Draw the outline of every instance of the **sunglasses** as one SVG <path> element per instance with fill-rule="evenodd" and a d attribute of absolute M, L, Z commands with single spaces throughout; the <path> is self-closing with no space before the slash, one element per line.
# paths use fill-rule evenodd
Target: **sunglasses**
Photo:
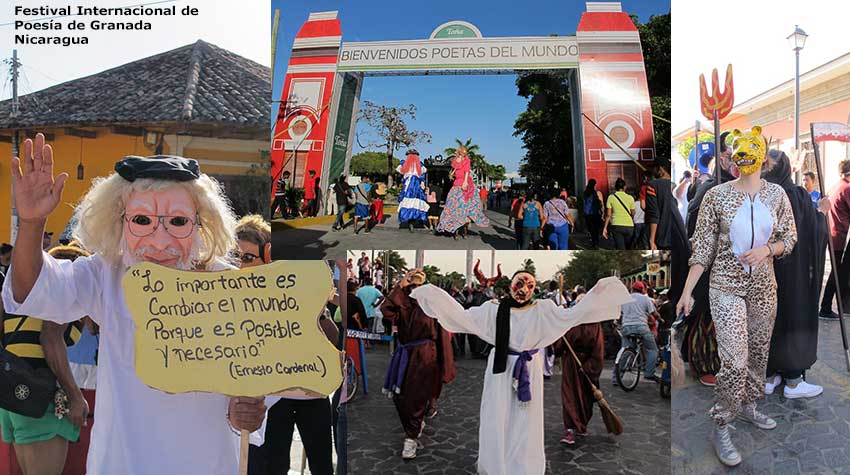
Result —
<path fill-rule="evenodd" d="M 162 225 L 168 234 L 177 239 L 183 239 L 189 237 L 192 233 L 196 224 L 196 220 L 185 216 L 151 215 L 144 214 L 137 214 L 130 216 L 123 215 L 124 220 L 128 223 L 128 228 L 131 234 L 137 237 L 146 237 L 152 235 Z M 199 227 L 201 223 L 197 223 Z"/>
<path fill-rule="evenodd" d="M 251 253 L 242 253 L 236 252 L 235 257 L 239 259 L 242 263 L 251 263 L 256 260 L 261 258 L 260 257 Z"/>

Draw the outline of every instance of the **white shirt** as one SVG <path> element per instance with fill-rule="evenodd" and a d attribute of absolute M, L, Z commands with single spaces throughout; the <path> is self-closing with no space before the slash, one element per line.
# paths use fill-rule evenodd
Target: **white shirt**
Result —
<path fill-rule="evenodd" d="M 535 354 L 528 363 L 532 397 L 528 403 L 520 404 L 513 386 L 512 371 L 518 357 L 508 354 L 506 372 L 493 375 L 493 364 L 495 351 L 491 351 L 485 372 L 480 411 L 478 473 L 489 475 L 543 475 L 546 468 L 544 430 L 543 353 Z M 516 351 L 524 351 L 546 348 L 576 325 L 616 319 L 620 312 L 620 305 L 631 301 L 626 288 L 616 277 L 607 277 L 600 280 L 577 305 L 569 309 L 560 308 L 551 300 L 539 299 L 528 307 L 510 310 L 510 327 L 509 348 Z M 491 301 L 466 310 L 450 295 L 433 285 L 424 285 L 413 290 L 411 294 L 427 316 L 437 319 L 446 331 L 474 334 L 491 345 L 495 342 L 498 303 Z"/>
<path fill-rule="evenodd" d="M 239 437 L 231 430 L 227 420 L 228 396 L 198 392 L 170 394 L 148 387 L 138 377 L 134 369 L 134 339 L 135 323 L 124 301 L 121 285 L 124 270 L 109 264 L 96 255 L 75 260 L 56 260 L 44 252 L 44 263 L 35 285 L 23 303 L 14 302 L 9 278 L 4 283 L 2 295 L 6 310 L 12 313 L 33 316 L 58 323 L 70 323 L 88 314 L 100 327 L 100 338 L 96 400 L 96 414 L 87 461 L 88 475 L 136 474 L 231 475 L 238 473 Z M 229 267 L 221 261 L 212 265 L 210 270 L 222 270 Z"/>

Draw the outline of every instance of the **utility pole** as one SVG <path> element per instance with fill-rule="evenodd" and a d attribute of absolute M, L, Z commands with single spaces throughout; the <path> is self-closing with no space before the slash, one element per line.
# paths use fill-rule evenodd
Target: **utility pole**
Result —
<path fill-rule="evenodd" d="M 18 102 L 18 80 L 19 74 L 18 70 L 20 65 L 17 55 L 17 50 L 14 49 L 11 61 L 11 65 L 10 69 L 12 86 L 12 103 L 10 116 L 13 127 L 16 125 L 16 120 L 18 116 L 19 103 Z M 14 245 L 16 238 L 18 227 L 17 211 L 15 203 L 14 180 L 11 180 L 11 223 L 10 242 Z M 18 130 L 14 129 L 12 136 L 12 156 L 19 157 L 19 139 Z"/>

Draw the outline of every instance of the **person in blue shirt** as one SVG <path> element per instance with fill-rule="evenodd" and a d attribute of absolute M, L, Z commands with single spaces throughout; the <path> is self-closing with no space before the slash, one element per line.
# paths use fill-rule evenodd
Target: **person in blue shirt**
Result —
<path fill-rule="evenodd" d="M 809 194 L 812 200 L 813 204 L 816 209 L 818 208 L 818 202 L 821 198 L 821 194 L 817 187 L 818 184 L 817 179 L 814 173 L 810 171 L 803 172 L 803 183 L 804 187 Z"/>
<path fill-rule="evenodd" d="M 366 313 L 367 327 L 368 331 L 374 331 L 375 325 L 374 320 L 376 316 L 376 307 L 380 305 L 384 297 L 381 291 L 371 284 L 361 286 L 357 291 L 355 295 L 362 301 Z"/>

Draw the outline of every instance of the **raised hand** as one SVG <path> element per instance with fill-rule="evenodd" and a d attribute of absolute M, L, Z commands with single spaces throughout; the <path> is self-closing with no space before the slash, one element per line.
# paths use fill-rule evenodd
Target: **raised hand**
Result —
<path fill-rule="evenodd" d="M 68 174 L 63 172 L 54 178 L 53 171 L 53 151 L 51 146 L 45 143 L 45 136 L 38 132 L 34 142 L 30 139 L 25 140 L 23 146 L 23 158 L 13 157 L 11 164 L 11 169 L 14 192 L 14 197 L 19 219 L 23 222 L 36 222 L 45 220 L 50 213 L 58 206 Z"/>

